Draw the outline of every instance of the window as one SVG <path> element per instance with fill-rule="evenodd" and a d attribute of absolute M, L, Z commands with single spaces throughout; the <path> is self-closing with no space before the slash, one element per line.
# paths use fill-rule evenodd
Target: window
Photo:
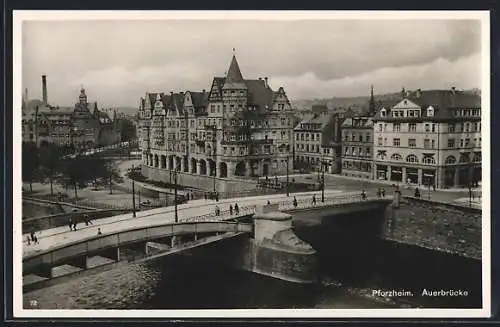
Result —
<path fill-rule="evenodd" d="M 431 156 L 424 156 L 423 161 L 424 164 L 434 164 L 436 163 L 434 158 Z"/>
<path fill-rule="evenodd" d="M 480 162 L 481 160 L 481 152 L 474 152 L 472 161 L 475 162 Z"/>
<path fill-rule="evenodd" d="M 369 156 L 370 156 L 370 148 L 368 147 L 366 147 L 365 152 L 366 155 Z"/>
<path fill-rule="evenodd" d="M 358 150 L 359 155 L 362 156 L 363 154 L 363 152 L 361 147 L 359 147 Z"/>
<path fill-rule="evenodd" d="M 391 160 L 395 161 L 399 161 L 402 160 L 402 156 L 400 154 L 396 153 L 391 156 Z"/>
<path fill-rule="evenodd" d="M 416 146 L 416 139 L 408 139 L 408 147 L 413 148 L 417 147 Z"/>
<path fill-rule="evenodd" d="M 215 111 L 215 106 L 213 103 L 211 106 L 211 113 L 214 113 Z"/>
<path fill-rule="evenodd" d="M 465 140 L 465 147 L 469 147 L 470 143 L 470 139 L 468 138 L 466 139 Z"/>
<path fill-rule="evenodd" d="M 418 163 L 418 159 L 415 155 L 411 154 L 413 155 L 408 155 L 406 159 L 406 162 L 413 163 Z"/>
<path fill-rule="evenodd" d="M 347 133 L 345 133 L 345 141 L 348 141 L 349 139 L 349 134 Z"/>
<path fill-rule="evenodd" d="M 368 134 L 367 133 L 365 137 L 366 141 L 366 142 L 370 142 L 370 135 Z"/>
<path fill-rule="evenodd" d="M 425 126 L 425 132 L 430 132 L 430 124 L 426 123 Z"/>
<path fill-rule="evenodd" d="M 354 147 L 351 147 L 351 151 L 352 155 L 356 155 L 356 151 Z"/>
<path fill-rule="evenodd" d="M 431 148 L 434 149 L 435 149 L 435 140 L 431 140 Z"/>
<path fill-rule="evenodd" d="M 394 138 L 393 141 L 393 146 L 395 147 L 399 147 L 400 145 L 400 138 Z"/>
<path fill-rule="evenodd" d="M 424 149 L 429 149 L 430 147 L 430 140 L 428 139 L 424 139 Z"/>
<path fill-rule="evenodd" d="M 383 128 L 383 126 L 380 122 L 380 124 L 378 124 L 378 131 L 381 132 L 382 132 Z"/>
<path fill-rule="evenodd" d="M 382 146 L 383 144 L 383 140 L 380 136 L 378 139 L 378 146 Z"/>
<path fill-rule="evenodd" d="M 455 124 L 448 124 L 448 132 L 451 133 L 455 132 Z"/>
<path fill-rule="evenodd" d="M 394 123 L 393 126 L 393 132 L 400 132 L 401 128 L 401 124 L 399 123 Z"/>
<path fill-rule="evenodd" d="M 433 124 L 431 125 L 432 129 L 433 134 L 435 131 L 435 126 L 436 128 L 435 124 Z"/>
<path fill-rule="evenodd" d="M 462 138 L 460 141 L 460 148 L 463 148 L 464 146 L 464 141 Z"/>
<path fill-rule="evenodd" d="M 434 109 L 432 106 L 428 108 L 427 111 L 427 116 L 430 117 L 434 116 Z"/>
<path fill-rule="evenodd" d="M 448 156 L 445 160 L 445 164 L 455 164 L 456 162 L 456 158 L 453 156 L 452 155 Z"/>
<path fill-rule="evenodd" d="M 410 123 L 409 126 L 408 131 L 411 132 L 416 132 L 416 123 Z"/>
<path fill-rule="evenodd" d="M 314 141 L 314 134 L 312 134 L 311 137 L 311 141 Z"/>
<path fill-rule="evenodd" d="M 383 107 L 380 111 L 380 115 L 381 117 L 385 117 L 386 115 L 386 109 L 384 108 Z"/>
<path fill-rule="evenodd" d="M 465 132 L 469 132 L 470 130 L 470 124 L 469 123 L 465 123 Z"/>
<path fill-rule="evenodd" d="M 355 141 L 355 134 L 352 134 L 352 141 Z"/>

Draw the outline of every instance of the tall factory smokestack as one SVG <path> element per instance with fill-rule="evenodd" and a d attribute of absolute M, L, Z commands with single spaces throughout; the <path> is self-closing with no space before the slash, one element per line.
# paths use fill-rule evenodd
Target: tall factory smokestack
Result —
<path fill-rule="evenodd" d="M 42 83 L 43 101 L 44 105 L 48 105 L 47 94 L 47 88 L 46 75 L 42 75 Z"/>

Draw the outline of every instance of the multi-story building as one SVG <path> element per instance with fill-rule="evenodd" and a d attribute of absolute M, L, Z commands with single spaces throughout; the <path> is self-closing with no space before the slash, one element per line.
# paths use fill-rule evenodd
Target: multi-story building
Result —
<path fill-rule="evenodd" d="M 313 114 L 308 117 L 304 117 L 302 121 L 294 128 L 294 160 L 296 168 L 315 171 L 319 171 L 326 165 L 326 170 L 332 173 L 338 173 L 340 166 L 340 128 L 341 120 L 336 114 L 330 113 L 323 113 L 321 114 Z"/>
<path fill-rule="evenodd" d="M 376 105 L 373 92 L 373 85 L 371 88 L 371 94 L 367 110 L 359 115 L 351 115 L 351 117 L 345 119 L 342 125 L 342 175 L 369 179 L 373 179 L 373 122 L 372 118 L 375 114 L 376 110 Z"/>
<path fill-rule="evenodd" d="M 169 170 L 176 170 L 191 174 L 215 176 L 223 178 L 235 176 L 245 177 L 284 174 L 292 164 L 290 158 L 294 118 L 290 103 L 283 88 L 273 91 L 268 82 L 268 78 L 244 79 L 234 54 L 225 77 L 214 77 L 209 91 L 195 92 L 190 91 L 166 94 L 162 93 L 147 93 L 145 98 L 141 98 L 139 111 L 140 139 L 143 155 L 143 164 L 161 174 Z"/>
<path fill-rule="evenodd" d="M 342 125 L 342 175 L 369 179 L 373 179 L 373 121 L 371 117 L 362 116 L 360 117 L 346 118 Z"/>
<path fill-rule="evenodd" d="M 481 100 L 479 95 L 462 91 L 453 88 L 449 90 L 437 90 L 409 92 L 403 90 L 400 101 L 392 106 L 383 106 L 378 112 L 374 119 L 374 178 L 393 181 L 397 183 L 406 183 L 420 185 L 433 185 L 439 188 L 466 186 L 470 183 L 474 184 L 481 180 Z"/>
<path fill-rule="evenodd" d="M 101 145 L 106 145 L 119 142 L 121 136 L 116 124 L 117 120 L 115 116 L 113 120 L 105 113 L 98 110 L 97 103 L 88 103 L 85 91 L 82 86 L 78 101 L 73 108 L 63 108 L 48 105 L 47 94 L 46 78 L 44 74 L 42 78 L 43 101 L 27 99 L 27 91 L 23 97 L 22 108 L 22 139 L 26 142 L 35 142 L 38 146 L 48 143 L 54 143 L 61 146 L 71 144 L 78 149 L 86 149 Z M 30 105 L 36 102 L 36 105 Z"/>

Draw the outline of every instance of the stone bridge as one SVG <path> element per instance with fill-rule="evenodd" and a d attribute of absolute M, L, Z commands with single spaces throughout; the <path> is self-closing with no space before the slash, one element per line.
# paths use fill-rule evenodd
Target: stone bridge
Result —
<path fill-rule="evenodd" d="M 39 244 L 25 246 L 23 257 L 23 276 L 37 275 L 39 279 L 31 283 L 25 278 L 25 290 L 46 286 L 54 275 L 54 268 L 64 266 L 73 267 L 69 275 L 76 273 L 97 267 L 90 263 L 93 257 L 108 258 L 107 267 L 123 260 L 123 253 L 133 251 L 140 253 L 139 258 L 158 252 L 166 254 L 181 251 L 204 244 L 206 237 L 218 237 L 221 232 L 229 238 L 246 232 L 252 236 L 241 243 L 233 256 L 232 262 L 238 261 L 240 256 L 245 259 L 238 266 L 243 269 L 278 278 L 295 282 L 311 282 L 315 280 L 314 265 L 314 250 L 295 236 L 292 227 L 292 216 L 304 214 L 320 217 L 329 217 L 348 212 L 366 213 L 373 210 L 382 210 L 390 203 L 391 199 L 368 198 L 363 200 L 358 194 L 341 194 L 329 191 L 322 203 L 318 193 L 307 192 L 286 197 L 285 195 L 230 199 L 226 199 L 219 202 L 199 200 L 180 206 L 178 213 L 178 223 L 174 222 L 172 208 L 163 208 L 142 212 L 134 219 L 130 214 L 100 219 L 93 225 L 74 232 L 69 231 L 63 227 L 42 231 Z M 237 201 L 240 206 L 239 212 L 230 212 L 227 207 Z M 219 207 L 220 214 L 216 216 L 213 210 L 215 204 Z M 316 197 L 316 204 L 311 200 L 314 193 Z M 213 253 L 222 253 L 220 249 Z M 102 229 L 101 235 L 96 231 Z M 254 234 L 254 227 L 258 232 Z"/>

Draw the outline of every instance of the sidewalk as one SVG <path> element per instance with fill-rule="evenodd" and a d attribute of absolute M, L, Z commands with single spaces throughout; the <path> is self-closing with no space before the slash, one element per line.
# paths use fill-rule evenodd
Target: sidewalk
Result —
<path fill-rule="evenodd" d="M 175 211 L 175 207 L 166 207 L 136 213 L 137 214 L 135 219 L 131 213 L 101 219 L 93 221 L 93 225 L 85 226 L 82 222 L 77 227 L 77 231 L 70 231 L 68 226 L 63 226 L 51 229 L 41 231 L 36 233 L 39 240 L 39 244 L 32 244 L 28 246 L 26 243 L 27 234 L 23 235 L 23 256 L 29 255 L 33 253 L 49 249 L 55 246 L 63 245 L 97 236 L 97 229 L 101 228 L 103 235 L 114 233 L 140 227 L 147 227 L 164 224 L 170 222 L 174 222 Z M 224 199 L 217 202 L 214 200 L 194 200 L 178 206 L 178 215 L 179 221 L 188 221 L 193 217 L 214 214 L 215 205 L 217 205 L 223 213 L 228 210 L 230 204 L 234 205 L 236 202 L 240 208 L 240 213 L 244 214 L 246 207 L 257 205 L 265 205 L 268 200 L 272 203 L 281 202 L 285 200 L 293 201 L 294 196 L 299 200 L 310 199 L 314 193 L 317 197 L 319 192 L 305 192 L 290 194 L 289 198 L 285 195 L 263 196 L 248 197 L 244 198 Z M 334 195 L 348 194 L 338 191 L 327 190 L 324 194 L 330 196 Z M 216 219 L 221 220 L 225 216 L 220 216 Z"/>

